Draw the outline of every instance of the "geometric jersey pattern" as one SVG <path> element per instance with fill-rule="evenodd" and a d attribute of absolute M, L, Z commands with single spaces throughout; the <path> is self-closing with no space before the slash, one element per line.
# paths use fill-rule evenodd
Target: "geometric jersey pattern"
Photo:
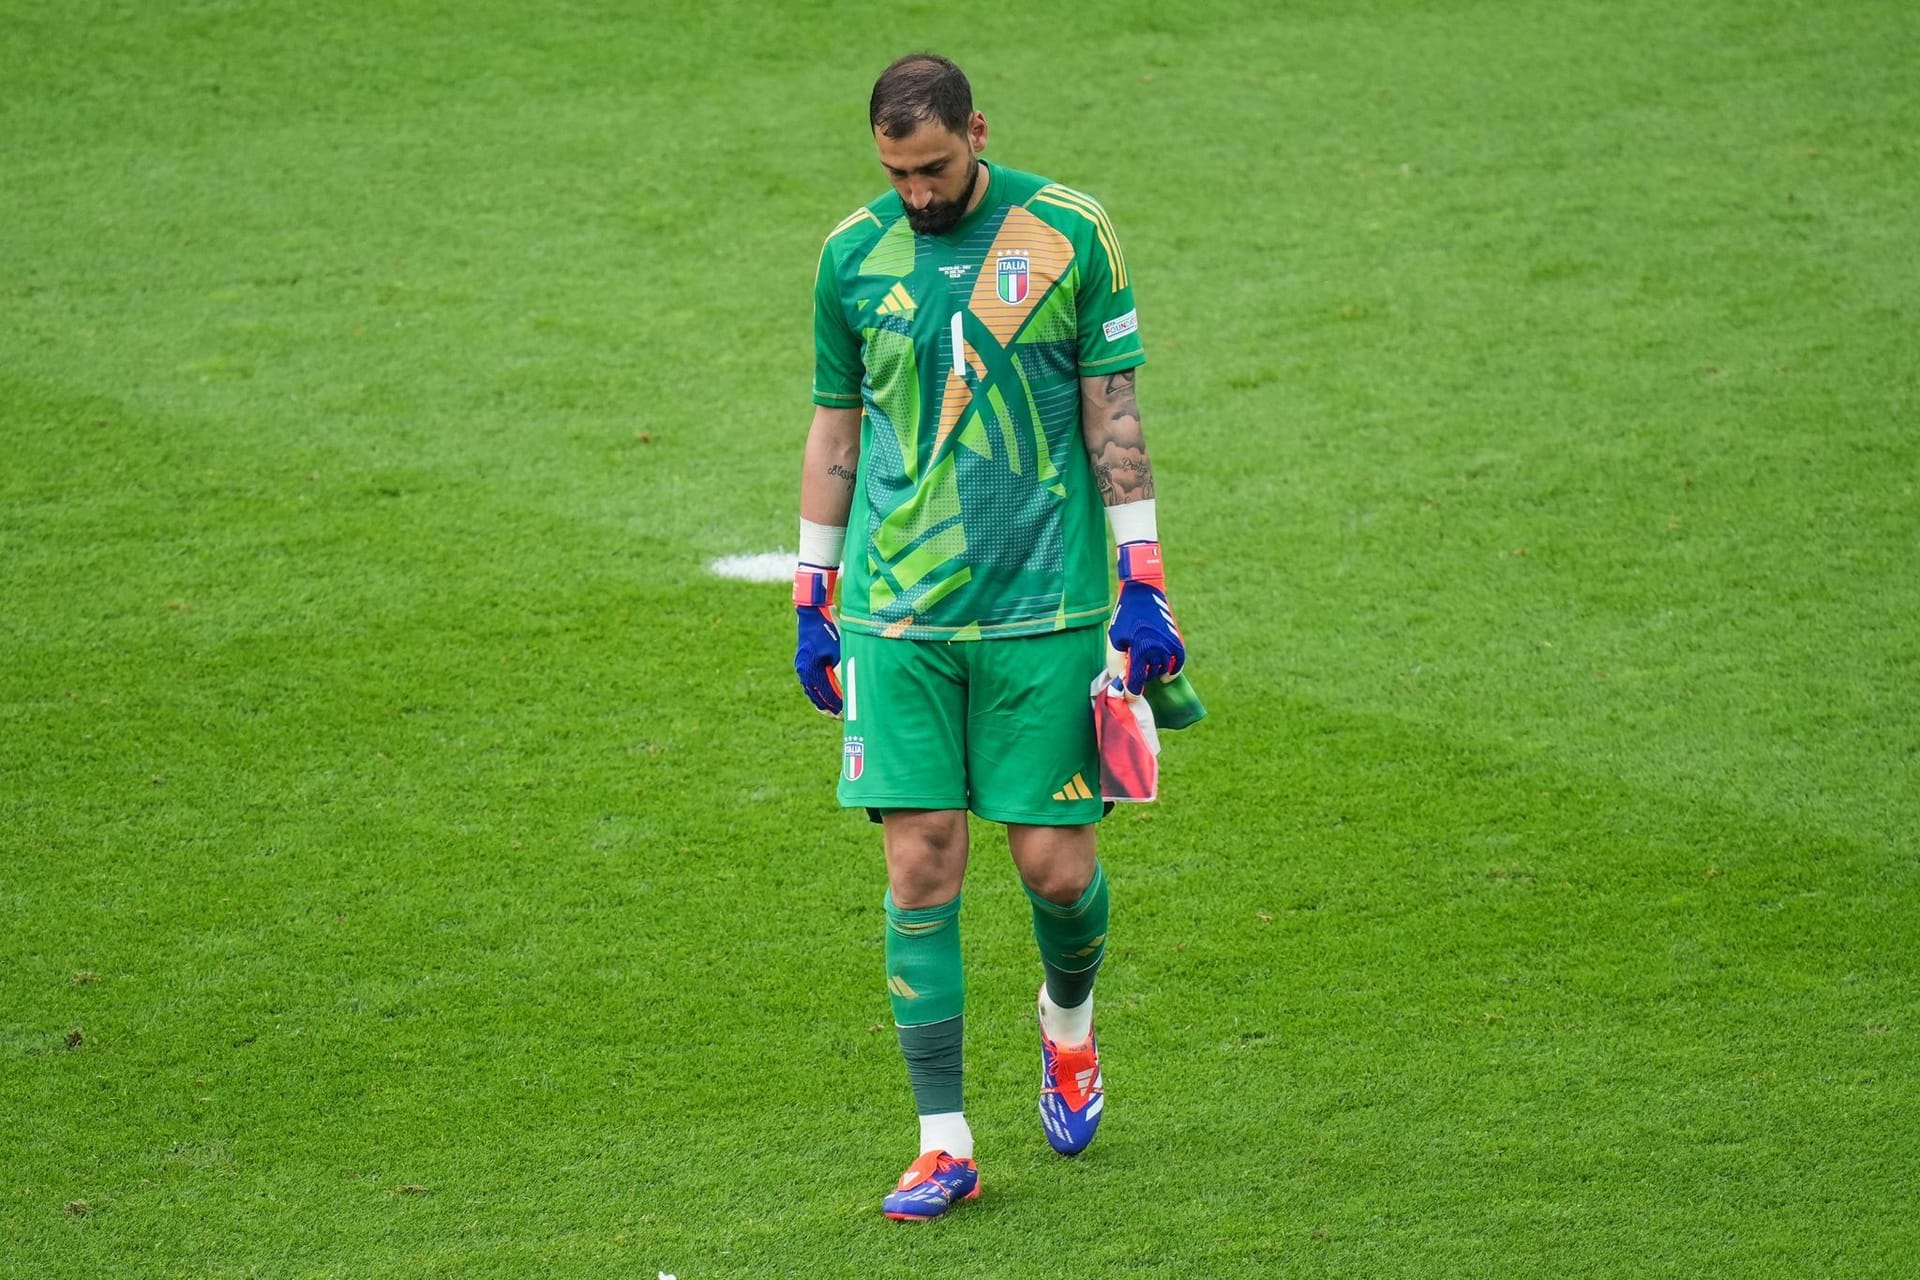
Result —
<path fill-rule="evenodd" d="M 1103 622 L 1109 608 L 1105 525 L 1081 433 L 1079 379 L 1134 367 L 1144 361 L 1124 259 L 1103 209 L 1091 198 L 1038 177 L 994 166 L 980 204 L 949 232 L 936 236 L 913 233 L 897 194 L 890 192 L 842 221 L 823 246 L 815 293 L 815 403 L 863 409 L 850 544 L 842 579 L 840 623 L 851 629 L 890 637 L 961 640 L 1031 634 Z"/>

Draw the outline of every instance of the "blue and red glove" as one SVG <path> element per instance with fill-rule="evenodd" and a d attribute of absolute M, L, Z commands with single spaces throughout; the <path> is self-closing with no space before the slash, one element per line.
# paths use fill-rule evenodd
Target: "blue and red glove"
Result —
<path fill-rule="evenodd" d="M 1186 661 L 1185 643 L 1168 605 L 1160 545 L 1156 542 L 1139 541 L 1122 544 L 1118 550 L 1119 597 L 1108 636 L 1112 646 L 1127 656 L 1125 684 L 1128 693 L 1141 694 L 1150 679 L 1163 679 L 1177 674 Z"/>
<path fill-rule="evenodd" d="M 803 689 L 816 708 L 824 714 L 837 717 L 843 709 L 842 692 L 836 669 L 840 661 L 840 634 L 831 614 L 832 599 L 839 572 L 835 569 L 801 563 L 796 570 L 793 597 L 797 618 L 798 639 L 794 665 Z"/>

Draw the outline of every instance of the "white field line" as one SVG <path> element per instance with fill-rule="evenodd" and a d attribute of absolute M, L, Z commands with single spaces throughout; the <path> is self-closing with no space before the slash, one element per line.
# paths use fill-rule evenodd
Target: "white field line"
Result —
<path fill-rule="evenodd" d="M 796 562 L 796 553 L 785 550 L 775 550 L 761 553 L 725 556 L 714 559 L 708 566 L 710 572 L 719 577 L 752 582 L 777 583 L 788 583 L 792 581 Z"/>

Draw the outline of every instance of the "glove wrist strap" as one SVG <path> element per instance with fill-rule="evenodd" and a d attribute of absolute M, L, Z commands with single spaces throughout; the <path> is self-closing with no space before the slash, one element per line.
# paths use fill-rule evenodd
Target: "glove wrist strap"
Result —
<path fill-rule="evenodd" d="M 1121 582 L 1143 582 L 1165 592 L 1165 578 L 1160 545 L 1157 541 L 1123 543 L 1118 549 L 1118 577 Z"/>
<path fill-rule="evenodd" d="M 797 607 L 825 608 L 831 605 L 839 574 L 837 570 L 804 565 L 797 568 L 794 579 L 793 602 Z"/>

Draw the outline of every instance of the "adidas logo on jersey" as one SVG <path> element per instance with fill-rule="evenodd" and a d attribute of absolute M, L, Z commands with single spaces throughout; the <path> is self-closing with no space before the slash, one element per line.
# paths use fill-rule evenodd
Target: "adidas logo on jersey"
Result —
<path fill-rule="evenodd" d="M 901 315 L 911 320 L 916 309 L 916 304 L 902 283 L 897 282 L 876 309 L 876 314 L 885 315 Z"/>

